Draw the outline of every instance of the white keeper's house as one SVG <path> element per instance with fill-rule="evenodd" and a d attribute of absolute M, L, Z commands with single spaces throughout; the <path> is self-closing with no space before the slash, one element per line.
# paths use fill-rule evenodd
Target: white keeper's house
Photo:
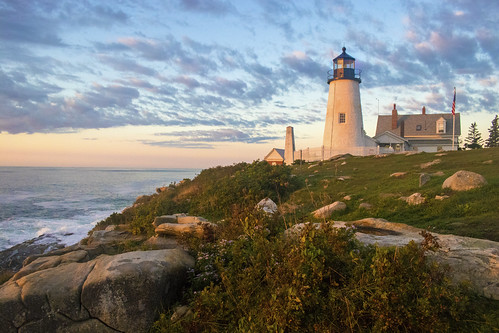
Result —
<path fill-rule="evenodd" d="M 457 150 L 458 144 L 458 138 L 461 133 L 460 126 L 460 113 L 455 113 L 455 120 L 454 124 L 452 113 L 430 114 L 426 113 L 426 108 L 423 106 L 421 114 L 415 114 L 399 115 L 395 103 L 391 115 L 380 115 L 377 122 L 376 135 L 372 138 L 377 141 L 380 148 L 391 149 L 395 152 L 414 151 L 435 152 L 445 150 Z M 453 134 L 453 124 L 455 126 Z M 453 143 L 453 136 L 454 134 L 454 146 Z"/>

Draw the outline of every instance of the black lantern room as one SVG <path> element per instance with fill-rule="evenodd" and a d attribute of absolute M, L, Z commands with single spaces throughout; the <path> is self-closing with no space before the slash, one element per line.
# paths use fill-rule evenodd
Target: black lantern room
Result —
<path fill-rule="evenodd" d="M 355 71 L 355 58 L 354 58 L 346 53 L 346 49 L 344 46 L 342 49 L 343 52 L 337 57 L 333 61 L 333 69 L 328 72 L 328 85 L 332 81 L 336 80 L 345 79 L 355 80 L 361 83 L 360 74 L 360 70 Z"/>

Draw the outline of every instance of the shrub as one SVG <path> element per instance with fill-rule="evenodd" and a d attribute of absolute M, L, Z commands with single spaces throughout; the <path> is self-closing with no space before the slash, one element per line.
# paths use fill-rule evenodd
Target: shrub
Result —
<path fill-rule="evenodd" d="M 201 194 L 192 198 L 191 205 L 191 212 L 197 214 L 216 219 L 221 219 L 230 217 L 236 212 L 244 212 L 249 208 L 253 208 L 257 202 L 266 197 L 270 198 L 275 202 L 279 202 L 283 199 L 287 198 L 292 191 L 298 186 L 291 175 L 291 168 L 287 166 L 272 166 L 264 161 L 256 161 L 250 164 L 240 163 L 234 173 L 225 176 L 221 178 L 212 179 L 211 182 L 205 185 Z"/>
<path fill-rule="evenodd" d="M 195 314 L 192 318 L 172 323 L 164 315 L 155 325 L 156 331 L 172 330 L 200 332 L 329 331 L 333 332 L 356 331 L 378 331 L 382 332 L 403 331 L 413 332 L 428 331 L 468 331 L 484 323 L 484 319 L 479 319 L 474 305 L 476 301 L 465 287 L 455 287 L 451 285 L 442 267 L 427 261 L 425 254 L 426 248 L 413 243 L 401 248 L 381 248 L 361 245 L 353 236 L 353 231 L 333 228 L 329 223 L 323 223 L 319 226 L 308 224 L 297 237 L 284 237 L 271 233 L 265 222 L 254 217 L 249 217 L 243 222 L 244 232 L 233 240 L 222 239 L 214 243 L 201 245 L 197 250 L 197 263 L 191 277 L 190 291 L 184 301 L 189 302 Z"/>

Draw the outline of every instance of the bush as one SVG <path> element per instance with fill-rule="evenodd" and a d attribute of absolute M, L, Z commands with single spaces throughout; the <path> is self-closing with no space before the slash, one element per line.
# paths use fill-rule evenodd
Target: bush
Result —
<path fill-rule="evenodd" d="M 215 219 L 229 218 L 238 212 L 243 212 L 253 208 L 260 200 L 266 197 L 270 198 L 275 202 L 279 202 L 288 197 L 297 186 L 294 180 L 291 176 L 291 168 L 287 166 L 272 166 L 264 161 L 257 161 L 250 164 L 240 163 L 234 173 L 225 176 L 221 178 L 217 177 L 211 180 L 211 182 L 205 185 L 201 194 L 193 198 L 191 202 L 191 212 L 200 215 Z"/>
<path fill-rule="evenodd" d="M 317 228 L 309 223 L 297 237 L 284 237 L 272 233 L 264 221 L 253 217 L 243 220 L 244 232 L 235 239 L 222 239 L 212 244 L 203 244 L 196 250 L 197 260 L 196 269 L 192 272 L 190 289 L 184 301 L 189 302 L 195 315 L 172 324 L 164 314 L 154 327 L 156 331 L 226 332 L 305 331 L 333 332 L 356 331 L 377 331 L 382 332 L 405 331 L 411 332 L 432 331 L 469 331 L 485 323 L 476 313 L 475 300 L 465 287 L 455 287 L 451 285 L 443 268 L 434 263 L 429 263 L 425 256 L 426 248 L 413 243 L 401 248 L 382 248 L 361 245 L 353 236 L 353 231 L 333 228 L 329 223 L 323 223 Z"/>

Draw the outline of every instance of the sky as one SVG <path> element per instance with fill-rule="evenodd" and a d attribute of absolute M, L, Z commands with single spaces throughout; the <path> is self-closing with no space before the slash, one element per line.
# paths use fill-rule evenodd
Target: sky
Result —
<path fill-rule="evenodd" d="M 343 46 L 356 60 L 356 68 L 363 70 L 360 90 L 365 131 L 373 137 L 378 114 L 390 114 L 395 102 L 399 113 L 420 113 L 423 105 L 429 113 L 450 113 L 454 86 L 457 90 L 456 109 L 461 115 L 463 140 L 471 123 L 476 121 L 483 138 L 487 138 L 492 119 L 499 113 L 499 64 L 499 0 L 414 1 L 312 0 L 252 0 L 230 1 L 216 0 L 110 1 L 0 0 L 0 166 L 57 166 L 167 168 L 201 168 L 262 159 L 273 147 L 284 148 L 285 126 L 293 126 L 297 149 L 321 146 L 327 103 L 327 74 L 333 58 L 339 55 Z"/>

